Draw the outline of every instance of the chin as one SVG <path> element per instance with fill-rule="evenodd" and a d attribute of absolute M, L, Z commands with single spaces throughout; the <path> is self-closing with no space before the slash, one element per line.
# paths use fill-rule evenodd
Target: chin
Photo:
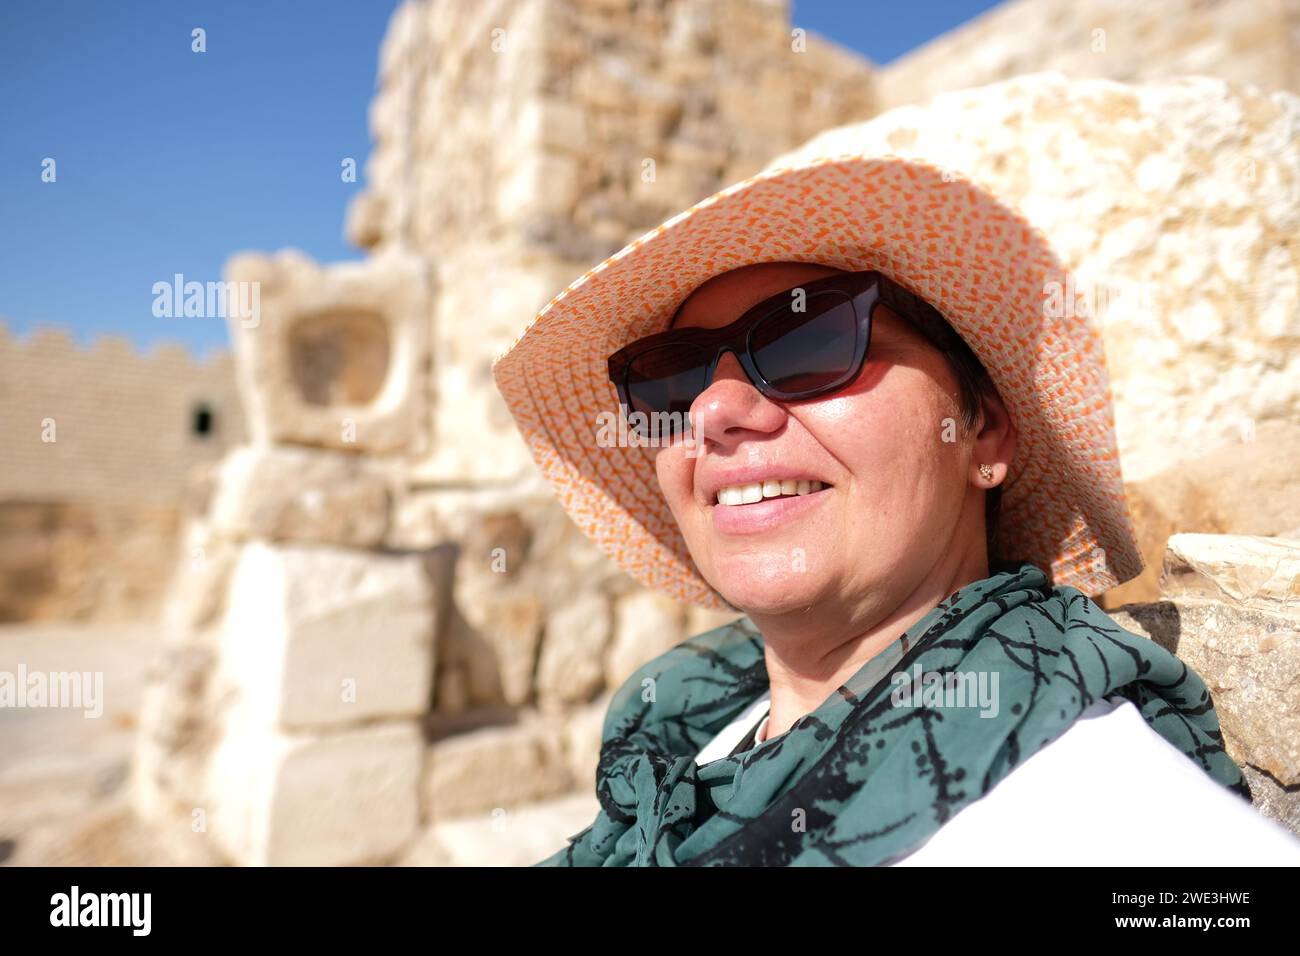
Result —
<path fill-rule="evenodd" d="M 806 571 L 793 570 L 785 560 L 778 568 L 741 560 L 725 562 L 711 577 L 711 582 L 729 603 L 747 613 L 776 614 L 800 610 L 816 604 L 824 590 L 824 586 Z"/>

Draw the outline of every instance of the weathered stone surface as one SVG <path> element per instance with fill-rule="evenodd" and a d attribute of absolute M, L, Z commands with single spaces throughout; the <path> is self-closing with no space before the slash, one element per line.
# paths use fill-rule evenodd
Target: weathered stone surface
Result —
<path fill-rule="evenodd" d="M 1147 568 L 1140 577 L 1106 593 L 1106 607 L 1155 600 L 1159 596 L 1164 550 L 1171 535 L 1188 532 L 1300 538 L 1300 530 L 1295 524 L 1300 512 L 1300 483 L 1296 477 L 1295 461 L 1300 461 L 1300 425 L 1273 420 L 1243 430 L 1241 435 L 1220 446 L 1205 448 L 1202 456 L 1125 486 Z"/>
<path fill-rule="evenodd" d="M 1226 601 L 1241 607 L 1300 618 L 1300 541 L 1239 535 L 1179 534 L 1170 538 L 1162 575 L 1162 589 L 1166 597 L 1176 600 L 1181 598 Z"/>
<path fill-rule="evenodd" d="M 547 707 L 587 702 L 602 689 L 604 678 L 604 657 L 611 633 L 610 609 L 607 601 L 602 595 L 586 593 L 552 612 L 548 619 L 537 671 L 537 690 L 539 703 Z"/>
<path fill-rule="evenodd" d="M 643 591 L 619 598 L 614 605 L 614 635 L 606 655 L 604 684 L 615 689 L 641 665 L 665 652 L 688 636 L 683 634 L 685 615 L 680 604 L 653 592 Z"/>
<path fill-rule="evenodd" d="M 1181 0 L 1148 0 L 1138 5 L 1122 0 L 1014 0 L 1001 4 L 895 60 L 875 74 L 877 93 L 884 108 L 919 102 L 939 92 L 985 84 L 1044 69 L 1059 70 L 1075 78 L 1102 77 L 1129 82 L 1150 81 L 1185 74 L 1201 74 L 1300 94 L 1300 81 L 1292 67 L 1295 57 L 1294 10 L 1284 5 L 1262 4 L 1246 0 L 1225 0 L 1204 4 L 1189 4 Z"/>
<path fill-rule="evenodd" d="M 227 858 L 241 865 L 294 866 L 328 866 L 384 862 L 400 852 L 414 836 L 419 822 L 418 790 L 423 744 L 415 723 L 385 724 L 332 735 L 290 735 L 236 722 L 229 727 L 211 765 L 208 826 Z"/>
<path fill-rule="evenodd" d="M 439 697 L 438 708 L 456 709 L 470 704 L 506 703 L 521 707 L 533 698 L 533 677 L 543 622 L 544 608 L 533 594 L 477 588 L 468 585 L 458 587 L 456 604 L 444 630 L 448 683 L 439 683 L 440 695 L 447 687 L 448 698 Z"/>
<path fill-rule="evenodd" d="M 568 717 L 565 733 L 566 741 L 566 752 L 572 777 L 578 789 L 585 792 L 594 792 L 601 747 L 603 726 L 614 692 L 613 688 L 608 690 L 590 703 L 574 710 Z"/>
<path fill-rule="evenodd" d="M 338 452 L 288 447 L 243 446 L 231 452 L 222 464 L 211 515 L 212 526 L 217 533 L 236 540 L 251 538 L 369 548 L 379 545 L 388 527 L 388 492 L 383 477 L 364 470 L 355 458 Z"/>
<path fill-rule="evenodd" d="M 1108 613 L 1125 628 L 1146 635 L 1175 653 L 1205 680 L 1219 713 L 1228 751 L 1238 763 L 1252 763 L 1288 786 L 1300 781 L 1300 659 L 1300 631 L 1295 628 L 1295 620 L 1213 601 L 1179 600 L 1127 606 Z"/>
<path fill-rule="evenodd" d="M 1244 764 L 1242 768 L 1245 779 L 1251 790 L 1253 803 L 1263 815 L 1276 821 L 1294 833 L 1300 836 L 1300 800 L 1296 796 L 1295 786 L 1288 787 L 1281 784 L 1273 777 L 1249 764 Z"/>
<path fill-rule="evenodd" d="M 419 555 L 381 555 L 295 545 L 269 545 L 255 541 L 245 546 L 233 575 L 221 659 L 221 680 L 238 691 L 243 705 L 267 723 L 288 728 L 353 723 L 378 717 L 415 716 L 427 710 L 433 670 L 433 610 L 431 590 Z"/>
<path fill-rule="evenodd" d="M 1296 822 L 1300 798 L 1281 789 L 1300 785 L 1300 603 L 1294 595 L 1291 572 L 1300 556 L 1300 542 L 1238 536 L 1179 535 L 1171 539 L 1164 573 L 1171 590 L 1164 601 L 1133 604 L 1108 612 L 1122 627 L 1149 637 L 1175 653 L 1205 680 L 1219 715 L 1227 751 L 1239 764 L 1251 766 L 1274 782 L 1257 801 L 1263 810 L 1283 823 Z"/>
<path fill-rule="evenodd" d="M 577 263 L 549 261 L 525 253 L 514 240 L 483 241 L 448 250 L 437 262 L 439 290 L 432 317 L 432 396 L 431 453 L 418 470 L 422 478 L 457 485 L 518 481 L 536 471 L 534 464 L 490 376 L 491 361 L 519 335 L 521 316 L 530 316 L 571 279 Z"/>
<path fill-rule="evenodd" d="M 565 846 L 569 837 L 588 827 L 596 817 L 601 807 L 593 791 L 554 798 L 515 809 L 503 809 L 438 823 L 423 831 L 418 841 L 397 862 L 398 866 L 532 866 Z"/>
<path fill-rule="evenodd" d="M 574 784 L 565 756 L 562 720 L 550 719 L 526 719 L 519 724 L 475 730 L 434 742 L 429 748 L 423 789 L 428 818 L 436 821 L 479 811 L 489 813 L 496 809 L 513 809 L 522 804 L 562 794 L 572 789 Z"/>
<path fill-rule="evenodd" d="M 238 554 L 238 546 L 216 534 L 207 520 L 200 518 L 188 522 L 184 530 L 170 585 L 162 609 L 163 621 L 168 634 L 184 635 L 215 625 L 224 611 L 227 586 Z"/>
<path fill-rule="evenodd" d="M 0 622 L 47 620 L 132 620 L 157 614 L 161 600 L 160 585 L 174 574 L 181 522 L 177 507 L 169 505 L 79 502 L 71 501 L 0 501 Z"/>
<path fill-rule="evenodd" d="M 237 375 L 250 433 L 255 442 L 286 442 L 358 452 L 385 452 L 423 448 L 424 378 L 428 345 L 428 320 L 432 290 L 430 273 L 421 259 L 392 249 L 362 262 L 322 266 L 291 250 L 270 258 L 248 254 L 233 258 L 227 265 L 227 281 L 249 283 L 260 291 L 258 315 L 233 317 L 228 321 L 237 359 Z"/>
<path fill-rule="evenodd" d="M 443 545 L 455 552 L 451 605 L 441 630 L 440 679 L 436 706 L 441 713 L 504 702 L 517 707 L 535 700 L 536 687 L 551 673 L 540 661 L 542 627 L 554 610 L 579 600 L 604 604 L 610 596 L 632 590 L 634 584 L 579 533 L 551 496 L 533 492 L 515 494 L 484 490 L 423 496 L 426 526 L 438 529 Z M 561 627 L 550 631 L 555 640 L 580 656 L 588 654 L 586 628 L 572 628 L 561 620 Z M 604 668 L 599 655 L 582 670 L 582 681 L 591 682 Z M 569 652 L 552 649 L 552 656 Z"/>
<path fill-rule="evenodd" d="M 382 199 L 372 193 L 361 193 L 356 195 L 348 207 L 344 231 L 346 238 L 354 245 L 365 249 L 369 249 L 379 244 L 382 238 L 383 221 L 386 213 Z"/>

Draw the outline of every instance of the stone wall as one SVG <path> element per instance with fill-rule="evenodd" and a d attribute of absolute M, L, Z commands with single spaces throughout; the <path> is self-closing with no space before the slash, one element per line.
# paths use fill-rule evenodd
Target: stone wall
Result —
<path fill-rule="evenodd" d="M 1057 70 L 1075 78 L 1103 78 L 1132 83 L 1180 75 L 1203 75 L 1300 94 L 1300 5 L 1293 0 L 1143 0 L 1139 4 L 1128 0 L 1010 0 L 894 61 L 876 75 L 876 92 L 884 108 L 920 102 L 939 92 L 981 85 L 1041 70 Z"/>
<path fill-rule="evenodd" d="M 41 329 L 24 339 L 0 324 L 0 445 L 5 451 L 5 465 L 0 471 L 0 500 L 23 500 L 179 504 L 192 466 L 219 459 L 226 449 L 244 441 L 243 413 L 235 393 L 233 362 L 228 354 L 220 352 L 204 361 L 194 360 L 181 346 L 165 345 L 143 355 L 122 338 L 106 337 L 83 349 L 58 328 Z M 210 413 L 207 432 L 199 432 L 197 419 L 202 408 Z"/>
<path fill-rule="evenodd" d="M 243 413 L 236 395 L 233 364 L 226 353 L 198 362 L 177 346 L 164 346 L 142 355 L 123 339 L 105 338 L 84 349 L 59 329 L 43 329 L 23 339 L 0 324 L 0 445 L 5 451 L 0 473 L 0 621 L 39 619 L 131 619 L 154 613 L 174 566 L 181 512 L 191 491 L 191 474 L 245 439 Z"/>
<path fill-rule="evenodd" d="M 1256 537 L 1240 535 L 1180 534 L 1171 537 L 1161 565 L 1160 600 L 1120 607 L 1112 615 L 1125 629 L 1150 637 L 1183 660 L 1205 680 L 1217 710 L 1228 754 L 1242 767 L 1256 806 L 1266 815 L 1300 835 L 1300 538 Z"/>
<path fill-rule="evenodd" d="M 366 167 L 368 187 L 349 211 L 349 235 L 360 245 L 377 251 L 397 245 L 427 259 L 439 290 L 431 328 L 432 446 L 420 477 L 439 484 L 526 480 L 533 470 L 490 378 L 490 362 L 518 335 L 523 323 L 576 275 L 686 206 L 761 167 L 768 158 L 828 126 L 870 116 L 877 110 L 867 61 L 815 36 L 793 35 L 785 4 L 747 0 L 645 4 L 512 0 L 495 4 L 406 3 L 396 12 L 381 51 L 379 86 L 370 117 L 374 148 Z"/>

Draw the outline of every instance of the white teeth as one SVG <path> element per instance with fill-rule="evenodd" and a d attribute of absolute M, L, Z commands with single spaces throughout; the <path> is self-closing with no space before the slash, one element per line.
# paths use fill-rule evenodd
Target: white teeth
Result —
<path fill-rule="evenodd" d="M 783 495 L 802 495 L 821 490 L 824 484 L 819 480 L 797 479 L 783 479 L 781 480 L 769 480 L 726 486 L 718 490 L 716 498 L 718 504 L 730 506 L 757 502 L 763 499 Z"/>

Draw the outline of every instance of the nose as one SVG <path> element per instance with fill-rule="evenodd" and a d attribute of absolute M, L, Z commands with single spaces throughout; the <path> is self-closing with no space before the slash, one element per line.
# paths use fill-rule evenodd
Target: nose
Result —
<path fill-rule="evenodd" d="M 756 432 L 765 434 L 776 431 L 784 424 L 787 414 L 784 407 L 763 395 L 755 386 L 734 354 L 727 350 L 720 360 L 709 385 L 691 404 L 690 415 L 693 426 L 706 443 L 718 447 L 730 447 Z"/>

